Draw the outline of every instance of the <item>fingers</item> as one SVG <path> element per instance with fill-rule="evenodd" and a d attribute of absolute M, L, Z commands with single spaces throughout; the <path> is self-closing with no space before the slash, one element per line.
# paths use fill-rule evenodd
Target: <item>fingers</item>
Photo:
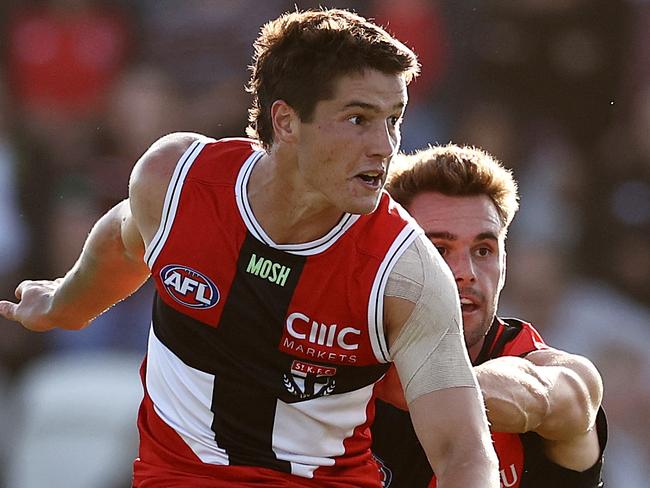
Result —
<path fill-rule="evenodd" d="M 15 295 L 18 300 L 22 299 L 23 292 L 25 288 L 30 282 L 29 280 L 25 280 L 20 283 L 17 287 L 15 291 Z"/>
<path fill-rule="evenodd" d="M 9 320 L 15 320 L 16 310 L 18 305 L 8 301 L 0 301 L 0 316 L 1 316 Z"/>

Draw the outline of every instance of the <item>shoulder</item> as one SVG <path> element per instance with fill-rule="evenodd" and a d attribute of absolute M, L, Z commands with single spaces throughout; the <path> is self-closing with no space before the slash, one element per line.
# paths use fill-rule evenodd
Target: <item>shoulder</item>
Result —
<path fill-rule="evenodd" d="M 154 142 L 137 161 L 131 174 L 129 185 L 129 199 L 131 212 L 146 243 L 152 238 L 159 224 L 164 201 L 169 183 L 179 160 L 192 144 L 198 141 L 212 141 L 212 139 L 197 133 L 179 132 L 166 135 Z"/>
<path fill-rule="evenodd" d="M 423 276 L 422 280 L 438 280 L 442 279 L 454 283 L 454 278 L 448 266 L 436 248 L 422 232 L 419 232 L 402 255 L 397 263 L 407 263 L 411 271 Z"/>
<path fill-rule="evenodd" d="M 194 142 L 202 140 L 211 141 L 207 137 L 197 133 L 185 132 L 178 132 L 163 136 L 152 144 L 139 159 L 136 164 L 132 173 L 130 184 L 132 188 L 135 184 L 139 187 L 164 182 L 168 182 L 173 172 L 178 161 L 181 157 Z"/>
<path fill-rule="evenodd" d="M 498 332 L 498 336 L 494 337 L 495 346 L 494 347 L 496 355 L 505 355 L 524 356 L 533 351 L 548 348 L 548 347 L 542 336 L 532 324 L 523 320 L 516 318 L 506 318 L 498 317 L 496 323 L 499 327 Z"/>
<path fill-rule="evenodd" d="M 421 296 L 426 296 L 428 300 L 436 301 L 441 295 L 447 297 L 450 293 L 453 297 L 457 294 L 452 274 L 447 265 L 436 249 L 421 232 L 413 239 L 398 258 L 390 272 L 386 289 L 386 295 L 398 296 L 414 303 L 418 301 Z M 404 293 L 392 294 L 391 290 L 400 290 Z"/>
<path fill-rule="evenodd" d="M 456 325 L 460 324 L 460 307 L 457 289 L 451 271 L 436 249 L 424 235 L 420 233 L 409 245 L 399 258 L 389 275 L 385 291 L 385 314 L 387 318 L 387 329 L 389 344 L 396 338 L 405 323 L 425 324 L 434 326 L 432 330 L 442 331 L 447 330 L 455 319 Z"/>

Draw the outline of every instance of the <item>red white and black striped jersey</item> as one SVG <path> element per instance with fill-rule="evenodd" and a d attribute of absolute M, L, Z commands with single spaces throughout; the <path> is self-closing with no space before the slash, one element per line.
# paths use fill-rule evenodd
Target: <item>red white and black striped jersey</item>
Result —
<path fill-rule="evenodd" d="M 141 441 L 139 457 L 135 463 L 135 486 L 233 486 L 234 479 L 243 486 L 266 486 L 274 480 L 283 480 L 282 486 L 380 487 L 377 469 L 370 452 L 370 424 L 374 417 L 374 384 L 384 375 L 390 359 L 383 330 L 383 296 L 389 272 L 397 259 L 422 230 L 384 191 L 376 211 L 367 215 L 345 214 L 330 232 L 311 243 L 274 244 L 254 216 L 247 197 L 249 175 L 263 154 L 250 139 L 203 140 L 194 142 L 179 161 L 168 187 L 160 226 L 144 256 L 157 288 L 147 355 L 142 371 L 145 394 L 138 419 Z"/>

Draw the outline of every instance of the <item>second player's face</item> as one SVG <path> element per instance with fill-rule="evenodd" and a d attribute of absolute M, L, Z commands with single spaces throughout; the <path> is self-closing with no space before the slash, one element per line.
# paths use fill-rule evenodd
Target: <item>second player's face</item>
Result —
<path fill-rule="evenodd" d="M 487 195 L 454 197 L 434 192 L 417 194 L 408 209 L 411 214 L 419 223 L 451 269 L 457 285 L 461 304 L 465 338 L 472 360 L 480 350 L 483 338 L 487 332 L 495 316 L 500 292 L 503 285 L 505 273 L 505 254 L 503 229 L 495 206 Z"/>
<path fill-rule="evenodd" d="M 315 108 L 312 121 L 300 123 L 300 136 L 297 150 L 299 171 L 309 190 L 318 195 L 325 206 L 331 206 L 345 212 L 360 214 L 372 212 L 377 206 L 391 159 L 400 147 L 400 124 L 407 100 L 406 83 L 401 75 L 390 75 L 374 70 L 368 70 L 361 74 L 344 76 L 336 82 L 333 98 L 319 102 Z"/>

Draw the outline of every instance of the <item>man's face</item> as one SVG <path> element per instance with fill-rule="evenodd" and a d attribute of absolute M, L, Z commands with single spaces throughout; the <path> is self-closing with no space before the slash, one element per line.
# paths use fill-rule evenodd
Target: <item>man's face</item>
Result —
<path fill-rule="evenodd" d="M 371 213 L 377 206 L 391 159 L 399 149 L 400 139 L 400 124 L 407 100 L 406 83 L 401 75 L 389 75 L 373 70 L 368 70 L 361 74 L 345 75 L 335 83 L 334 95 L 332 99 L 321 101 L 316 105 L 312 120 L 307 123 L 301 121 L 297 146 L 297 164 L 301 177 L 306 184 L 306 190 L 316 194 L 325 206 L 332 206 L 341 211 L 359 214 Z"/>
<path fill-rule="evenodd" d="M 496 208 L 488 196 L 448 196 L 435 192 L 427 192 L 416 195 L 408 209 L 412 216 L 417 220 L 449 266 L 455 278 L 461 302 L 465 339 L 471 358 L 475 359 L 482 345 L 482 340 L 487 332 L 495 316 L 500 292 L 504 283 L 505 265 L 504 232 Z"/>

